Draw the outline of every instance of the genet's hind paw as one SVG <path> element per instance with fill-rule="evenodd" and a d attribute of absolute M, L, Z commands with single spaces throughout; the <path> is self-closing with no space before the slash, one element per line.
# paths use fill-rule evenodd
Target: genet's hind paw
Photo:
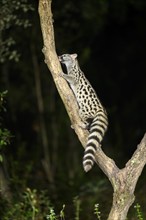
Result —
<path fill-rule="evenodd" d="M 65 73 L 61 72 L 60 71 L 59 76 L 64 78 L 64 74 Z"/>
<path fill-rule="evenodd" d="M 79 124 L 79 128 L 80 127 L 85 130 L 89 130 L 89 124 L 87 123 L 82 122 Z"/>

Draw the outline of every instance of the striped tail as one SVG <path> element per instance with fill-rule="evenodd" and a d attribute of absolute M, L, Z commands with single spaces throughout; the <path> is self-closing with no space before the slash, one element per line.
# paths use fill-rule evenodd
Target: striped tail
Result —
<path fill-rule="evenodd" d="M 87 143 L 86 148 L 84 152 L 83 163 L 83 167 L 85 171 L 86 172 L 87 172 L 91 169 L 94 164 L 95 158 L 95 154 L 97 150 L 98 147 L 100 147 L 102 139 L 103 139 L 106 129 L 107 131 L 108 121 L 107 116 L 105 112 L 101 110 L 97 113 L 97 114 L 95 118 L 93 120 L 90 126 L 90 132 Z"/>

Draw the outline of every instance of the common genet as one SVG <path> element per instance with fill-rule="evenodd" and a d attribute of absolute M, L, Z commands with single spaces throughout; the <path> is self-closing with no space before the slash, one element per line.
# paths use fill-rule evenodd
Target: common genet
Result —
<path fill-rule="evenodd" d="M 105 109 L 102 105 L 95 91 L 81 70 L 79 66 L 77 58 L 77 54 L 64 54 L 60 56 L 59 57 L 59 61 L 63 64 L 65 64 L 67 70 L 67 74 L 61 73 L 61 75 L 69 84 L 76 98 L 78 104 L 80 117 L 83 123 L 81 127 L 89 130 L 89 135 L 88 139 L 84 153 L 83 162 L 83 167 L 86 172 L 88 172 L 92 167 L 94 163 L 95 159 L 95 154 L 97 150 L 98 147 L 100 147 L 102 139 L 103 139 L 106 129 L 107 131 L 108 121 L 107 114 Z"/>

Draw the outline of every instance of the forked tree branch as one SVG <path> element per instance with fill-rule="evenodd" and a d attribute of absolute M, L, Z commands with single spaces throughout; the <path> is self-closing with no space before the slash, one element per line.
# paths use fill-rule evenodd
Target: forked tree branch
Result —
<path fill-rule="evenodd" d="M 141 173 L 143 168 L 146 163 L 146 135 L 145 135 L 132 157 L 128 162 L 125 167 L 125 168 L 120 170 L 112 159 L 106 156 L 100 147 L 98 149 L 96 155 L 96 162 L 109 179 L 112 185 L 114 190 L 113 201 L 113 205 L 111 211 L 109 215 L 108 220 L 124 220 L 126 217 L 129 208 L 134 200 L 134 192 L 137 181 Z M 39 9 L 40 21 L 44 44 L 43 51 L 45 57 L 45 61 L 51 73 L 59 93 L 69 116 L 72 124 L 77 135 L 80 141 L 85 149 L 87 138 L 89 134 L 87 130 L 84 130 L 77 125 L 81 122 L 78 112 L 78 108 L 77 103 L 74 96 L 67 83 L 60 75 L 62 71 L 55 48 L 54 32 L 52 15 L 51 6 L 51 0 L 39 0 Z"/>

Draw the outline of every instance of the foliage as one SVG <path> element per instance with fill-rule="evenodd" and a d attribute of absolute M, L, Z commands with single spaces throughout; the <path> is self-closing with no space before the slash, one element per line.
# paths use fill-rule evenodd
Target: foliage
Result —
<path fill-rule="evenodd" d="M 0 92 L 0 114 L 3 109 L 5 112 L 6 108 L 5 110 L 3 103 L 4 101 L 4 99 L 6 96 L 8 92 L 6 89 L 6 91 Z"/>
<path fill-rule="evenodd" d="M 5 128 L 2 128 L 2 119 L 0 116 L 0 162 L 3 162 L 2 152 L 5 146 L 6 147 L 9 143 L 10 145 L 10 139 L 11 135 L 9 130 Z M 3 91 L 5 92 L 0 92 L 0 113 L 2 113 L 2 111 L 6 111 L 5 107 L 4 106 L 4 99 L 7 94 L 8 91 Z"/>
<path fill-rule="evenodd" d="M 80 211 L 81 201 L 78 197 L 78 196 L 74 198 L 73 203 L 74 201 L 75 211 L 75 220 L 79 220 L 80 218 Z"/>
<path fill-rule="evenodd" d="M 140 220 L 144 220 L 143 215 L 141 210 L 141 206 L 137 203 L 134 207 L 136 210 L 137 219 Z"/>
<path fill-rule="evenodd" d="M 74 215 L 74 219 L 91 219 L 100 218 L 98 207 L 94 207 L 95 216 L 92 208 L 95 204 L 100 203 L 101 215 L 104 218 L 111 205 L 111 189 L 100 170 L 95 166 L 91 172 L 85 175 L 82 169 L 82 161 L 83 150 L 70 126 L 70 122 L 54 86 L 52 79 L 44 63 L 44 59 L 41 50 L 43 46 L 37 8 L 37 1 L 0 0 L 0 63 L 0 87 L 4 90 L 10 90 L 7 99 L 7 115 L 4 101 L 5 95 L 1 96 L 0 103 L 1 111 L 0 126 L 0 156 L 1 161 L 4 153 L 7 164 L 9 180 L 13 197 L 12 203 L 3 202 L 0 216 L 4 216 L 6 220 L 11 219 L 30 219 L 34 218 L 41 220 L 52 214 L 49 210 L 53 207 L 55 217 L 62 220 L 69 219 Z M 70 0 L 52 1 L 56 46 L 58 54 L 66 52 L 77 52 L 81 67 L 93 85 L 106 108 L 109 116 L 109 128 L 102 147 L 121 167 L 129 159 L 145 130 L 146 94 L 145 78 L 146 42 L 146 25 L 145 14 L 146 2 L 142 0 L 138 1 L 134 0 L 123 1 L 119 0 L 93 0 L 92 5 L 90 0 L 74 1 Z M 35 56 L 38 63 L 37 69 L 40 73 L 44 106 L 44 112 L 40 112 L 44 117 L 47 129 L 49 156 L 53 178 L 53 184 L 48 181 L 42 165 L 44 157 L 38 110 L 37 105 L 34 74 L 35 70 L 32 64 Z M 145 206 L 145 172 L 141 178 L 141 187 L 137 187 L 136 198 L 140 193 L 139 200 L 143 211 Z M 9 145 L 11 133 L 7 130 L 11 130 L 14 135 L 13 142 Z M 75 195 L 79 195 L 73 203 L 69 202 Z M 42 192 L 43 188 L 48 189 L 47 193 Z M 84 209 L 88 213 L 88 217 L 84 215 Z M 31 47 L 35 48 L 36 53 L 32 52 Z M 62 211 L 58 211 L 65 202 Z M 4 124 L 8 125 L 6 130 Z M 53 206 L 49 201 L 53 201 Z"/>
<path fill-rule="evenodd" d="M 60 212 L 60 216 L 61 220 L 65 220 L 65 215 L 64 211 L 65 207 L 65 204 L 63 204 L 62 210 Z"/>
<path fill-rule="evenodd" d="M 102 220 L 101 219 L 100 213 L 101 214 L 99 210 L 99 204 L 95 204 L 94 209 L 94 213 L 96 216 L 98 220 Z"/>
<path fill-rule="evenodd" d="M 65 215 L 64 211 L 65 205 L 63 205 L 63 207 L 59 215 L 56 215 L 51 203 L 50 202 L 46 191 L 41 191 L 39 192 L 35 189 L 26 188 L 26 189 L 23 194 L 22 193 L 19 197 L 19 200 L 17 196 L 16 202 L 13 198 L 13 203 L 10 203 L 2 200 L 0 203 L 1 205 L 0 210 L 1 216 L 3 220 L 8 220 L 12 218 L 13 219 L 17 220 L 21 219 L 26 220 L 32 219 L 31 220 L 39 219 L 40 220 L 46 219 L 51 220 L 61 219 L 59 220 L 65 220 Z M 50 212 L 49 213 L 49 214 L 46 213 Z"/>
<path fill-rule="evenodd" d="M 16 41 L 13 35 L 12 29 L 17 27 L 21 27 L 25 28 L 30 27 L 31 23 L 30 25 L 29 19 L 21 17 L 20 18 L 21 13 L 25 14 L 33 10 L 33 9 L 32 5 L 28 4 L 27 0 L 18 0 L 20 1 L 15 0 L 11 1 L 12 0 L 1 0 L 0 3 L 0 9 L 1 7 L 0 14 L 0 63 L 2 63 L 6 61 L 7 60 L 13 60 L 18 61 L 20 56 L 16 48 Z"/>
<path fill-rule="evenodd" d="M 18 220 L 20 219 L 27 220 L 31 219 L 32 220 L 39 219 L 41 220 L 42 218 L 43 220 L 46 215 L 48 208 L 49 210 L 50 203 L 46 194 L 45 191 L 38 193 L 36 189 L 31 190 L 30 188 L 27 188 L 24 193 L 25 194 L 20 195 L 19 201 L 13 201 L 13 203 L 9 203 L 5 204 L 5 207 L 3 212 L 3 214 L 1 209 L 1 216 L 3 216 L 3 220 L 7 220 L 12 219 Z"/>
<path fill-rule="evenodd" d="M 38 220 L 36 219 L 42 220 L 46 219 L 47 220 L 59 220 L 72 219 L 76 220 L 87 219 L 96 219 L 93 215 L 93 209 L 91 213 L 90 215 L 87 210 L 83 207 L 83 212 L 80 216 L 79 214 L 79 210 L 77 207 L 74 209 L 74 213 L 70 213 L 69 218 L 67 217 L 67 213 L 69 208 L 68 204 L 66 205 L 62 205 L 62 207 L 61 211 L 56 214 L 55 210 L 59 208 L 58 207 L 54 207 L 50 201 L 49 198 L 47 191 L 39 191 L 35 189 L 26 188 L 23 194 L 19 195 L 19 199 L 15 200 L 11 203 L 4 201 L 0 201 L 0 209 L 1 217 L 3 220 L 7 220 L 11 219 L 20 220 L 20 219 L 25 220 Z M 99 210 L 99 204 L 95 204 L 94 207 L 94 216 L 95 214 L 97 220 L 105 219 L 100 216 L 104 214 L 105 208 L 101 210 L 101 213 Z M 136 209 L 136 214 L 134 215 L 133 213 L 133 218 L 129 219 L 133 219 L 137 218 L 139 220 L 143 220 L 143 214 L 140 208 L 140 204 L 136 204 L 134 208 Z M 77 204 L 74 206 L 79 206 L 78 201 L 80 204 L 79 198 L 76 197 L 72 202 Z M 66 214 L 65 211 L 65 206 L 66 208 Z"/>
<path fill-rule="evenodd" d="M 58 216 L 56 215 L 53 207 L 50 207 L 50 211 L 49 215 L 46 216 L 46 219 L 51 220 L 55 220 L 60 219 L 61 220 L 65 220 L 65 212 L 64 214 L 65 205 L 63 205 L 61 212 L 60 210 L 60 215 Z"/>
<path fill-rule="evenodd" d="M 46 216 L 47 220 L 56 220 L 57 218 L 54 210 L 51 206 L 50 210 L 50 214 Z"/>
<path fill-rule="evenodd" d="M 10 143 L 10 139 L 11 135 L 9 131 L 10 130 L 5 129 L 1 129 L 0 127 L 0 150 L 1 153 L 2 151 L 4 147 L 8 145 Z M 0 154 L 0 162 L 4 162 L 3 161 L 2 153 L 1 154 L 0 152 Z"/>

